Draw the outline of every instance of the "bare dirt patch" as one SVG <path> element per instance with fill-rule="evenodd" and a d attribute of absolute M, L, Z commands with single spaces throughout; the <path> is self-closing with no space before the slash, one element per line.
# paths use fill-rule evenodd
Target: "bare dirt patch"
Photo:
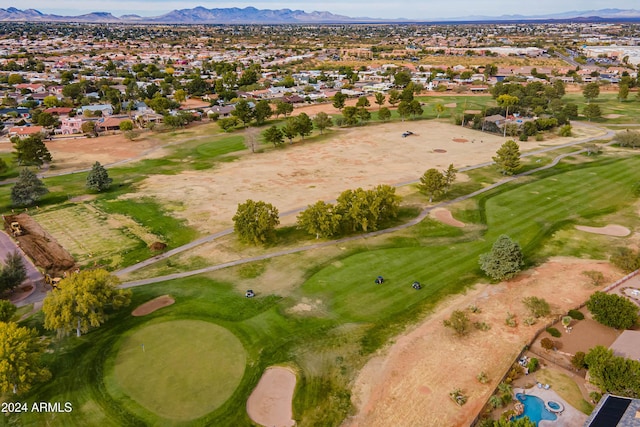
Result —
<path fill-rule="evenodd" d="M 434 149 L 433 152 L 436 153 L 446 153 L 447 151 L 443 149 Z"/>
<path fill-rule="evenodd" d="M 461 228 L 465 227 L 465 223 L 455 219 L 449 210 L 444 208 L 436 208 L 430 212 L 431 216 L 432 216 L 439 221 L 452 226 Z"/>
<path fill-rule="evenodd" d="M 469 142 L 469 140 L 464 138 L 453 138 L 452 141 L 455 142 L 460 143 L 464 143 Z"/>
<path fill-rule="evenodd" d="M 495 285 L 479 284 L 465 294 L 453 297 L 438 306 L 435 311 L 412 330 L 398 337 L 390 347 L 367 363 L 356 379 L 353 390 L 353 400 L 359 413 L 344 423 L 348 427 L 372 426 L 463 426 L 470 425 L 490 395 L 499 380 L 513 362 L 524 345 L 529 343 L 540 325 L 524 326 L 521 321 L 528 315 L 521 299 L 528 296 L 538 296 L 547 299 L 557 314 L 584 302 L 595 289 L 581 272 L 588 270 L 598 270 L 614 280 L 623 275 L 607 263 L 567 258 L 555 258 L 541 266 L 523 273 L 512 281 Z M 482 309 L 480 314 L 468 313 L 472 321 L 485 322 L 492 327 L 486 332 L 475 330 L 466 338 L 457 338 L 441 324 L 455 309 L 466 310 L 471 303 Z M 457 388 L 462 389 L 469 398 L 466 405 L 459 407 L 451 401 L 448 393 Z M 515 329 L 504 325 L 508 312 L 515 314 L 519 325 Z M 480 384 L 475 377 L 484 370 L 490 378 L 489 384 Z"/>
<path fill-rule="evenodd" d="M 252 420 L 260 425 L 272 427 L 291 427 L 295 425 L 295 421 L 293 420 L 292 401 L 296 383 L 296 375 L 290 368 L 274 366 L 266 369 L 261 378 L 258 384 L 249 397 L 247 403 L 247 413 Z"/>
<path fill-rule="evenodd" d="M 458 105 L 455 102 L 454 103 L 450 103 L 444 104 L 444 107 L 449 108 L 454 108 Z"/>
<path fill-rule="evenodd" d="M 616 237 L 625 237 L 631 234 L 631 232 L 628 228 L 620 225 L 610 224 L 604 227 L 593 227 L 576 225 L 575 228 L 581 231 L 587 232 L 589 233 L 598 234 Z"/>
<path fill-rule="evenodd" d="M 175 300 L 171 296 L 167 295 L 163 295 L 147 302 L 142 304 L 132 311 L 132 316 L 138 317 L 147 315 L 155 311 L 168 306 L 174 304 Z"/>
<path fill-rule="evenodd" d="M 452 137 L 470 140 L 480 137 L 478 132 L 444 123 L 431 121 L 408 121 L 348 129 L 337 129 L 335 137 L 322 142 L 297 142 L 283 149 L 243 156 L 235 161 L 219 164 L 215 170 L 187 171 L 174 175 L 152 175 L 141 183 L 139 192 L 147 197 L 156 197 L 159 203 L 169 205 L 176 200 L 182 201 L 181 209 L 171 213 L 204 233 L 219 231 L 232 225 L 232 218 L 239 204 L 249 199 L 266 201 L 275 205 L 281 214 L 304 207 L 318 200 L 334 200 L 342 191 L 359 187 L 370 188 L 379 184 L 394 184 L 416 180 L 429 168 L 445 169 L 451 163 L 457 168 L 490 160 L 505 140 L 501 136 L 482 134 L 484 144 L 459 144 L 451 141 Z M 418 135 L 402 139 L 401 135 L 409 127 Z M 446 152 L 433 153 L 434 148 L 445 150 Z M 558 138 L 558 143 L 567 141 Z M 125 197 L 137 197 L 133 194 Z"/>
<path fill-rule="evenodd" d="M 609 119 L 616 119 L 624 116 L 620 114 L 608 114 L 603 116 L 603 117 Z"/>

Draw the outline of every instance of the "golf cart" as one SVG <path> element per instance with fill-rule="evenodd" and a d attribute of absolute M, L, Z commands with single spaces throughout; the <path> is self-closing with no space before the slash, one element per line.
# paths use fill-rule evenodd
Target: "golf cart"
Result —
<path fill-rule="evenodd" d="M 251 298 L 255 296 L 255 294 L 253 290 L 250 289 L 246 291 L 245 295 L 247 298 Z"/>
<path fill-rule="evenodd" d="M 382 276 L 378 276 L 375 280 L 376 285 L 377 284 L 381 284 L 384 283 L 384 278 Z"/>
<path fill-rule="evenodd" d="M 420 290 L 422 288 L 421 284 L 417 281 L 415 281 L 414 283 L 413 281 L 412 288 L 416 290 Z"/>
<path fill-rule="evenodd" d="M 408 136 L 413 135 L 413 132 L 411 131 L 407 131 L 403 133 L 402 136 L 404 138 L 406 138 Z"/>

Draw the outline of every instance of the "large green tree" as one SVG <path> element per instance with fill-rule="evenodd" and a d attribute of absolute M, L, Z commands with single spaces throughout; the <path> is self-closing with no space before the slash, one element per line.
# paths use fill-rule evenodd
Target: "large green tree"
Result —
<path fill-rule="evenodd" d="M 280 100 L 275 101 L 276 111 L 276 118 L 281 114 L 285 116 L 285 117 L 292 112 L 294 108 L 292 104 L 284 102 Z"/>
<path fill-rule="evenodd" d="M 11 290 L 20 285 L 27 277 L 27 273 L 22 256 L 18 251 L 14 251 L 7 254 L 4 261 L 4 265 L 0 271 L 0 292 Z"/>
<path fill-rule="evenodd" d="M 273 111 L 268 101 L 264 100 L 259 100 L 254 109 L 254 116 L 257 124 L 260 125 L 264 124 L 265 121 L 273 115 Z"/>
<path fill-rule="evenodd" d="M 324 130 L 332 126 L 333 122 L 331 118 L 327 113 L 323 112 L 319 112 L 313 119 L 313 123 L 315 126 L 320 132 L 322 135 Z"/>
<path fill-rule="evenodd" d="M 585 85 L 582 92 L 587 102 L 590 102 L 599 96 L 600 92 L 600 87 L 598 83 L 594 82 L 593 83 L 589 83 Z"/>
<path fill-rule="evenodd" d="M 348 232 L 352 232 L 360 230 L 365 232 L 377 230 L 383 223 L 397 216 L 399 208 L 399 199 L 395 192 L 395 188 L 388 185 L 380 185 L 375 188 L 370 190 L 364 190 L 361 188 L 354 190 L 347 190 L 340 194 L 337 200 L 336 211 L 341 217 L 342 228 Z"/>
<path fill-rule="evenodd" d="M 378 119 L 384 121 L 388 121 L 391 117 L 391 111 L 386 107 L 381 107 L 378 111 Z"/>
<path fill-rule="evenodd" d="M 432 168 L 426 171 L 420 179 L 420 183 L 418 185 L 419 190 L 429 196 L 429 203 L 433 202 L 434 197 L 437 197 L 444 193 L 444 191 L 447 185 L 445 178 L 439 170 Z"/>
<path fill-rule="evenodd" d="M 113 180 L 109 176 L 107 170 L 100 163 L 96 161 L 91 170 L 88 174 L 86 180 L 86 187 L 91 190 L 95 191 L 100 192 L 107 190 L 110 186 Z"/>
<path fill-rule="evenodd" d="M 588 104 L 584 107 L 583 112 L 584 116 L 590 121 L 594 119 L 598 118 L 602 116 L 602 112 L 600 106 L 596 104 Z"/>
<path fill-rule="evenodd" d="M 45 345 L 34 328 L 20 327 L 14 322 L 0 322 L 0 390 L 4 393 L 22 394 L 30 390 L 36 383 L 48 380 L 51 376 L 50 372 L 42 366 L 41 359 L 45 349 Z"/>
<path fill-rule="evenodd" d="M 241 99 L 235 105 L 235 107 L 231 114 L 235 117 L 242 122 L 243 126 L 245 126 L 250 123 L 254 116 L 254 112 L 251 107 L 248 101 Z"/>
<path fill-rule="evenodd" d="M 274 206 L 266 202 L 260 201 L 247 200 L 246 202 L 238 205 L 237 211 L 233 218 L 234 224 L 234 230 L 238 235 L 240 240 L 247 243 L 258 244 L 267 244 L 275 240 L 276 235 L 275 231 L 277 226 L 280 223 L 278 209 Z"/>
<path fill-rule="evenodd" d="M 11 201 L 14 206 L 29 206 L 33 204 L 43 196 L 49 192 L 42 181 L 37 177 L 35 173 L 26 168 L 23 168 L 20 173 L 18 180 L 11 190 Z"/>
<path fill-rule="evenodd" d="M 514 277 L 521 269 L 524 264 L 522 251 L 519 244 L 510 239 L 507 235 L 501 235 L 492 246 L 491 252 L 482 254 L 479 259 L 480 266 L 483 271 L 494 280 L 505 280 Z"/>
<path fill-rule="evenodd" d="M 117 288 L 120 283 L 118 278 L 102 269 L 98 269 L 76 273 L 60 281 L 56 291 L 51 292 L 44 298 L 42 310 L 44 314 L 44 327 L 49 330 L 55 330 L 64 335 L 75 329 L 78 337 L 92 328 L 99 327 L 108 319 L 109 312 L 129 305 L 131 297 L 131 290 Z"/>
<path fill-rule="evenodd" d="M 346 95 L 339 91 L 333 97 L 333 107 L 339 110 L 342 110 L 345 106 L 345 104 L 347 97 Z"/>
<path fill-rule="evenodd" d="M 296 117 L 289 117 L 284 125 L 281 129 L 283 136 L 287 138 L 292 145 L 294 139 L 299 133 L 299 129 L 297 119 Z"/>
<path fill-rule="evenodd" d="M 20 165 L 33 165 L 40 166 L 47 162 L 51 162 L 52 160 L 51 154 L 44 143 L 41 135 L 34 135 L 24 138 L 15 137 L 10 140 L 14 146 L 14 155 L 19 166 Z"/>
<path fill-rule="evenodd" d="M 322 201 L 318 201 L 314 205 L 310 205 L 298 215 L 297 220 L 298 228 L 303 229 L 310 234 L 315 234 L 316 238 L 323 237 L 327 238 L 333 236 L 340 231 L 341 215 L 337 213 L 334 205 Z"/>
<path fill-rule="evenodd" d="M 276 126 L 274 125 L 263 131 L 262 135 L 266 143 L 271 143 L 275 146 L 283 145 L 283 132 Z"/>
<path fill-rule="evenodd" d="M 595 320 L 604 325 L 612 327 L 616 329 L 629 329 L 636 325 L 638 318 L 638 306 L 623 296 L 601 292 L 595 292 L 586 303 L 587 307 L 592 314 Z"/>
<path fill-rule="evenodd" d="M 347 106 L 343 108 L 342 113 L 343 117 L 343 121 L 345 125 L 350 126 L 354 125 L 358 123 L 358 118 L 357 114 L 358 110 L 355 106 Z"/>
<path fill-rule="evenodd" d="M 305 136 L 311 135 L 313 128 L 313 123 L 307 114 L 303 112 L 298 115 L 295 119 L 295 123 L 297 132 L 303 140 Z"/>
<path fill-rule="evenodd" d="M 596 346 L 585 355 L 584 360 L 588 368 L 590 381 L 605 392 L 613 394 L 637 399 L 640 398 L 640 361 L 635 360 L 622 357 L 615 356 L 612 350 L 608 349 L 603 346 Z"/>
<path fill-rule="evenodd" d="M 18 308 L 14 304 L 7 300 L 0 300 L 0 322 L 9 322 L 16 312 Z"/>
<path fill-rule="evenodd" d="M 505 175 L 513 175 L 520 167 L 520 152 L 518 144 L 514 140 L 509 140 L 504 143 L 497 151 L 495 156 L 492 158 L 501 173 Z"/>

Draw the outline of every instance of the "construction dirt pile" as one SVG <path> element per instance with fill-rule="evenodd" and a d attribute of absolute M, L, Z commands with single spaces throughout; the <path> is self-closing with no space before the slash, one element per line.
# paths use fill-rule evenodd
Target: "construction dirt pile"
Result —
<path fill-rule="evenodd" d="M 75 266 L 75 262 L 71 254 L 67 251 L 45 230 L 31 217 L 25 213 L 14 215 L 8 215 L 4 216 L 5 224 L 5 228 L 11 235 L 12 231 L 11 223 L 18 222 L 21 230 L 20 234 L 13 233 L 14 237 L 25 254 L 31 258 L 36 266 L 40 267 L 52 275 L 57 275 L 69 270 Z"/>

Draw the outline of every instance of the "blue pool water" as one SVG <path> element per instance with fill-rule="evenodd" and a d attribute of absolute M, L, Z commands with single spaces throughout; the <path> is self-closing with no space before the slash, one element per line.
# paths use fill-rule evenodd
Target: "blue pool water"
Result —
<path fill-rule="evenodd" d="M 525 415 L 537 426 L 539 421 L 544 420 L 556 420 L 557 416 L 547 410 L 544 406 L 544 401 L 536 396 L 526 395 L 519 393 L 515 395 L 517 399 L 524 404 L 524 413 L 515 419 L 523 418 Z"/>

